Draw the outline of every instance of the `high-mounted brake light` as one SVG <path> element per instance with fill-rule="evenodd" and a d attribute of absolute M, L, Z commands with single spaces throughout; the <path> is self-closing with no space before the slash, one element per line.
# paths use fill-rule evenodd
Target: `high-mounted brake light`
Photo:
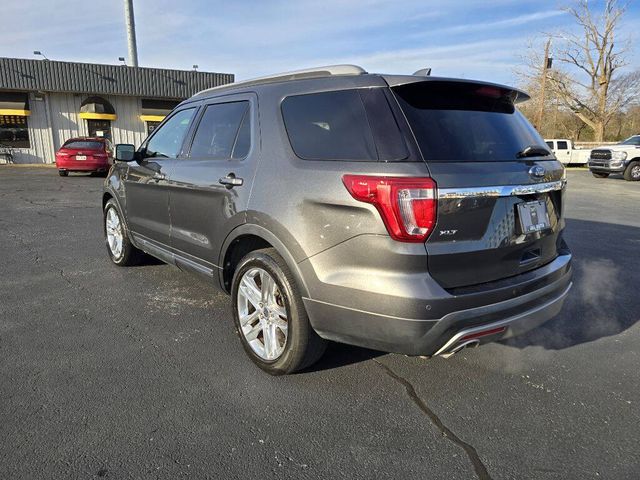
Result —
<path fill-rule="evenodd" d="M 483 86 L 475 90 L 475 93 L 478 95 L 493 98 L 499 98 L 505 95 L 508 91 L 497 87 L 487 86 Z"/>
<path fill-rule="evenodd" d="M 365 175 L 343 175 L 343 182 L 348 191 L 356 200 L 373 204 L 379 212 L 391 237 L 396 240 L 406 242 L 424 242 L 431 233 L 436 221 L 436 183 L 430 178 L 369 176 Z"/>

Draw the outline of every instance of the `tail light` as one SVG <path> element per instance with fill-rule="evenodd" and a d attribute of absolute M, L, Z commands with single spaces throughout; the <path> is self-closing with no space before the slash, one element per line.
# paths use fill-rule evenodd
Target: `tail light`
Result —
<path fill-rule="evenodd" d="M 61 151 L 57 152 L 56 151 L 56 155 L 61 156 L 69 156 L 69 154 L 65 152 L 59 152 Z"/>
<path fill-rule="evenodd" d="M 431 233 L 436 221 L 436 183 L 430 178 L 369 176 L 361 175 L 343 175 L 343 182 L 348 191 L 356 200 L 374 205 L 380 214 L 391 237 L 396 240 L 406 242 L 424 242 Z"/>
<path fill-rule="evenodd" d="M 93 156 L 94 157 L 105 158 L 109 155 L 107 153 L 103 152 L 97 152 L 92 154 Z"/>

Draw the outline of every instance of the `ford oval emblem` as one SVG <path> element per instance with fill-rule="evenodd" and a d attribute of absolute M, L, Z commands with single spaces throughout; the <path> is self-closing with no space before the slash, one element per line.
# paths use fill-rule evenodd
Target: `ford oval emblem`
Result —
<path fill-rule="evenodd" d="M 546 172 L 543 166 L 536 165 L 532 167 L 531 167 L 528 172 L 531 177 L 536 179 L 540 179 L 544 177 Z"/>

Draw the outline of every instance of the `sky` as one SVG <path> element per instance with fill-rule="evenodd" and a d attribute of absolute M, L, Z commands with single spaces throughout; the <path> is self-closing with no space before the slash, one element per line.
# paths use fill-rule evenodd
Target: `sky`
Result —
<path fill-rule="evenodd" d="M 544 33 L 572 28 L 571 17 L 560 9 L 566 2 L 538 0 L 232 0 L 134 0 L 140 66 L 185 69 L 197 64 L 201 71 L 234 73 L 238 80 L 279 72 L 329 64 L 350 63 L 359 65 L 369 72 L 410 73 L 425 67 L 432 67 L 433 75 L 479 79 L 504 83 L 516 83 L 515 72 L 530 44 L 539 41 Z M 0 33 L 0 57 L 34 58 L 33 51 L 40 50 L 51 60 L 117 64 L 120 56 L 127 56 L 123 0 L 2 0 L 3 27 Z M 633 44 L 639 44 L 635 26 L 640 20 L 640 0 L 631 0 L 623 26 L 623 34 L 631 35 Z M 640 48 L 634 48 L 628 68 L 640 69 Z"/>

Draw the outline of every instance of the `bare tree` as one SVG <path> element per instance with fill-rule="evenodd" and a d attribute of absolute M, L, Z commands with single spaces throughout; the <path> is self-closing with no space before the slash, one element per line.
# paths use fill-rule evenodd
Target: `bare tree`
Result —
<path fill-rule="evenodd" d="M 640 86 L 640 72 L 623 73 L 619 70 L 626 65 L 625 56 L 629 49 L 630 41 L 619 41 L 617 37 L 620 27 L 620 22 L 625 12 L 625 7 L 619 5 L 616 0 L 606 0 L 602 12 L 593 13 L 587 0 L 578 0 L 574 6 L 567 7 L 566 11 L 574 18 L 580 28 L 578 33 L 565 33 L 557 36 L 561 47 L 555 51 L 556 60 L 569 68 L 553 70 L 550 74 L 548 80 L 553 89 L 561 100 L 571 111 L 594 131 L 595 141 L 602 141 L 605 136 L 605 129 L 613 117 L 636 101 Z"/>

